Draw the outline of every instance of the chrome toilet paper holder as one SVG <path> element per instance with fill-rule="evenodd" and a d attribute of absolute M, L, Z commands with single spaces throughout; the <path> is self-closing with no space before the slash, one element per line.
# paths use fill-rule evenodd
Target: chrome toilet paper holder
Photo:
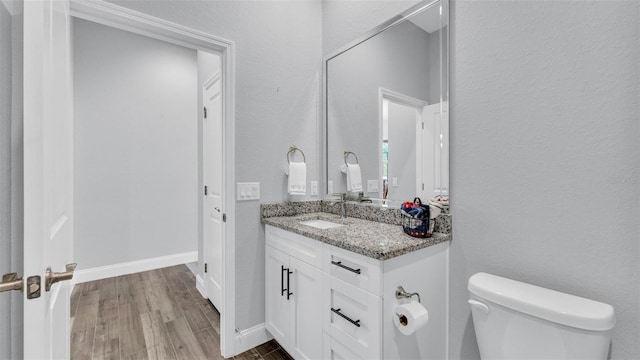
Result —
<path fill-rule="evenodd" d="M 395 292 L 395 295 L 396 299 L 406 299 L 406 298 L 410 299 L 414 296 L 417 296 L 419 304 L 420 303 L 421 303 L 420 295 L 416 292 L 412 293 L 407 292 L 402 286 L 398 286 Z"/>

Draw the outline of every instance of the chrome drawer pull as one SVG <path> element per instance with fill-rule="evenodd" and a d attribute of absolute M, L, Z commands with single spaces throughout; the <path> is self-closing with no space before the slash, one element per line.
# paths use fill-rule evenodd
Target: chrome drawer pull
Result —
<path fill-rule="evenodd" d="M 340 312 L 341 309 L 337 309 L 331 308 L 331 311 L 335 313 L 341 317 L 348 321 L 357 327 L 361 327 L 360 322 L 360 320 L 355 320 L 355 321 Z"/>
<path fill-rule="evenodd" d="M 335 262 L 336 261 L 331 261 L 331 264 L 335 265 L 342 268 L 355 273 L 357 274 L 361 274 L 361 269 L 354 269 L 347 266 L 343 265 L 341 261 Z"/>

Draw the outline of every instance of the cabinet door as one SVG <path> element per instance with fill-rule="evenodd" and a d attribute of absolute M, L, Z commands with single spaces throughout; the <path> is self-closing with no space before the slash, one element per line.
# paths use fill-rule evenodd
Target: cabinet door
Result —
<path fill-rule="evenodd" d="M 289 348 L 290 330 L 290 310 L 291 296 L 287 296 L 288 292 L 287 283 L 291 284 L 291 277 L 289 265 L 289 256 L 284 253 L 269 246 L 265 246 L 265 263 L 266 261 L 265 288 L 266 314 L 266 328 L 273 336 L 285 349 Z"/>
<path fill-rule="evenodd" d="M 323 335 L 322 324 L 322 274 L 320 270 L 295 258 L 291 257 L 290 260 L 293 271 L 292 277 L 293 281 L 291 290 L 293 293 L 292 297 L 291 320 L 291 348 L 292 356 L 297 359 L 322 359 L 322 339 Z"/>

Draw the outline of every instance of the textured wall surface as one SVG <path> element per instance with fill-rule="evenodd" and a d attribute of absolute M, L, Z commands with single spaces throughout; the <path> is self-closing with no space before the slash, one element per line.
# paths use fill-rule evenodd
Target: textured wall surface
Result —
<path fill-rule="evenodd" d="M 640 3 L 636 1 L 536 2 L 522 1 L 454 1 L 452 16 L 451 192 L 454 229 L 451 253 L 451 359 L 479 358 L 468 303 L 467 279 L 475 272 L 484 271 L 611 304 L 616 309 L 617 323 L 613 333 L 611 356 L 615 359 L 640 359 L 639 337 L 639 170 L 640 160 L 639 121 Z"/>
<path fill-rule="evenodd" d="M 197 51 L 82 20 L 73 21 L 75 117 L 74 143 L 75 261 L 84 269 L 188 252 L 197 251 L 198 197 L 198 170 Z"/>
<path fill-rule="evenodd" d="M 22 276 L 23 258 L 23 179 L 23 87 L 22 83 L 23 41 L 23 2 L 0 0 L 0 7 L 0 274 L 15 272 Z M 0 295 L 0 358 L 21 358 L 23 353 L 23 293 L 13 291 Z"/>
<path fill-rule="evenodd" d="M 11 63 L 11 13 L 4 1 L 0 1 L 0 275 L 11 272 L 11 152 L 11 104 L 12 98 L 11 93 L 12 77 L 11 72 L 12 68 Z M 0 358 L 11 358 L 11 318 L 10 297 L 0 293 Z"/>
<path fill-rule="evenodd" d="M 288 147 L 294 143 L 305 152 L 308 170 L 307 181 L 318 180 L 319 116 L 319 100 L 321 84 L 322 32 L 322 9 L 320 1 L 187 1 L 113 1 L 123 6 L 234 41 L 236 45 L 236 182 L 257 181 L 261 183 L 261 202 L 273 202 L 287 200 L 286 190 L 287 180 L 284 174 Z M 259 220 L 259 201 L 237 202 L 236 215 L 236 325 L 239 329 L 246 329 L 264 322 L 264 229 Z"/>
<path fill-rule="evenodd" d="M 352 41 L 377 26 L 421 1 L 409 0 L 367 0 L 361 1 L 339 0 L 323 0 L 322 3 L 322 39 L 323 54 L 326 56 L 337 50 L 342 46 Z"/>

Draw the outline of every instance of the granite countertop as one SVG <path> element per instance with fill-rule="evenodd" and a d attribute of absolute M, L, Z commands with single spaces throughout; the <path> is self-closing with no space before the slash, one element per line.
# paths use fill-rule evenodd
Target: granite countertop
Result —
<path fill-rule="evenodd" d="M 300 215 L 288 216 L 279 216 L 262 218 L 263 223 L 296 233 L 341 248 L 373 258 L 381 260 L 386 260 L 450 240 L 451 234 L 434 233 L 430 238 L 415 238 L 404 233 L 402 226 L 349 217 L 343 219 L 338 215 L 322 212 L 315 212 Z M 325 229 L 321 229 L 301 224 L 299 222 L 317 219 L 323 220 L 346 225 L 340 227 Z"/>

